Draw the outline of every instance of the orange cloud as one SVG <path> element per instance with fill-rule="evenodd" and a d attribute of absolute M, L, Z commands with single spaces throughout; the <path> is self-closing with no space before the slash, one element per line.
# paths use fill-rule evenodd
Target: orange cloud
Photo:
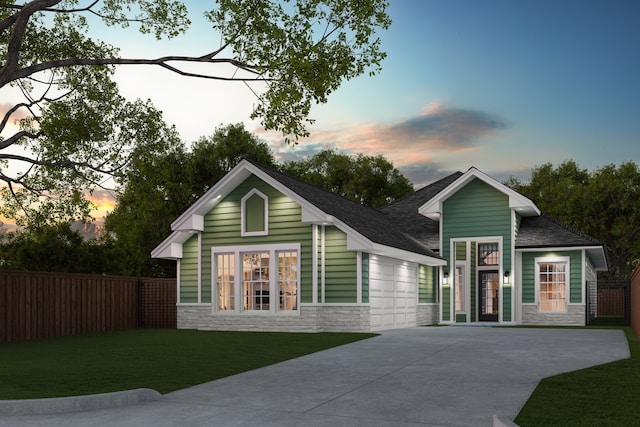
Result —
<path fill-rule="evenodd" d="M 397 166 L 428 162 L 432 162 L 435 155 L 446 153 L 467 151 L 476 149 L 478 140 L 483 137 L 497 132 L 507 127 L 501 119 L 484 112 L 446 107 L 439 104 L 433 103 L 428 105 L 417 115 L 395 124 L 356 124 L 345 129 L 313 131 L 310 137 L 306 138 L 296 147 L 274 147 L 277 157 L 291 160 L 313 154 L 323 148 L 335 148 L 345 152 L 372 155 L 382 154 Z"/>

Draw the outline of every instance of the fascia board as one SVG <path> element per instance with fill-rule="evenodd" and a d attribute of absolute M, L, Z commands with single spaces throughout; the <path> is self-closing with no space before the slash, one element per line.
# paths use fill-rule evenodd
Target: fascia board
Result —
<path fill-rule="evenodd" d="M 239 164 L 220 180 L 193 204 L 171 224 L 171 229 L 175 231 L 180 230 L 190 230 L 203 231 L 204 224 L 203 217 L 208 212 L 221 200 L 253 173 L 257 175 L 256 170 L 247 160 L 242 160 Z M 203 218 L 192 218 L 195 215 Z"/>
<path fill-rule="evenodd" d="M 606 258 L 606 254 L 602 246 L 568 246 L 566 247 L 542 247 L 520 248 L 515 249 L 516 252 L 542 252 L 565 251 L 586 251 L 590 256 L 594 262 L 594 267 L 596 271 L 608 271 L 608 267 Z"/>
<path fill-rule="evenodd" d="M 155 248 L 151 251 L 151 257 L 159 259 L 177 259 L 182 258 L 183 254 L 182 249 L 183 244 L 196 232 L 182 231 L 175 231 Z"/>
<path fill-rule="evenodd" d="M 448 261 L 441 259 L 432 257 L 400 249 L 374 243 L 373 247 L 367 250 L 370 253 L 385 256 L 401 260 L 419 263 L 420 264 L 430 266 L 446 266 Z"/>
<path fill-rule="evenodd" d="M 540 211 L 531 200 L 514 191 L 498 181 L 475 168 L 472 167 L 453 183 L 439 193 L 420 207 L 417 212 L 425 216 L 431 216 L 428 214 L 442 214 L 442 203 L 461 188 L 468 184 L 472 179 L 477 178 L 509 197 L 509 207 L 516 210 L 522 215 L 540 215 Z"/>

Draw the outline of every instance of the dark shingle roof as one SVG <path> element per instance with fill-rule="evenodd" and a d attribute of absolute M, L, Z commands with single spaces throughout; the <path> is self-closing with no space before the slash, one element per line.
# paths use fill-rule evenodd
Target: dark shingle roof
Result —
<path fill-rule="evenodd" d="M 385 207 L 378 209 L 369 208 L 353 201 L 326 191 L 270 168 L 250 161 L 254 165 L 271 177 L 279 182 L 322 211 L 333 216 L 373 242 L 387 246 L 433 257 L 439 257 L 435 251 L 439 251 L 439 223 L 418 213 L 420 207 L 457 180 L 464 173 L 456 172 L 417 191 Z M 602 246 L 601 242 L 545 214 L 538 216 L 522 217 L 516 241 L 516 248 L 556 247 Z"/>
<path fill-rule="evenodd" d="M 556 247 L 601 246 L 601 242 L 560 221 L 545 214 L 539 216 L 529 217 L 523 217 L 517 237 L 516 242 L 516 248 Z"/>
<path fill-rule="evenodd" d="M 382 211 L 367 207 L 343 197 L 334 194 L 272 169 L 251 161 L 253 165 L 297 194 L 304 199 L 324 212 L 336 218 L 373 242 L 387 246 L 412 252 L 432 257 L 440 257 L 427 246 L 411 236 Z"/>
<path fill-rule="evenodd" d="M 408 233 L 424 243 L 432 250 L 439 250 L 439 222 L 426 217 L 418 213 L 419 208 L 458 179 L 464 173 L 460 172 L 456 172 L 429 185 L 420 189 L 389 205 L 380 209 L 383 212 L 387 214 Z"/>

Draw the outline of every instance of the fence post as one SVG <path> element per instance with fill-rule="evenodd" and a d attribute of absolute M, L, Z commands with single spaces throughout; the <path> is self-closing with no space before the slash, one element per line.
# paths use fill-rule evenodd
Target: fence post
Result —
<path fill-rule="evenodd" d="M 144 282 L 142 279 L 138 279 L 138 323 L 137 327 L 139 328 L 143 328 L 144 326 L 144 299 L 143 292 Z"/>

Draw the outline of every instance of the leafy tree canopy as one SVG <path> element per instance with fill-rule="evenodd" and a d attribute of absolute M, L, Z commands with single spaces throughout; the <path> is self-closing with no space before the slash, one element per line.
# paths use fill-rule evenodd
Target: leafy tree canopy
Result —
<path fill-rule="evenodd" d="M 243 124 L 220 126 L 211 137 L 201 138 L 194 144 L 191 153 L 178 141 L 167 141 L 164 147 L 155 153 L 145 152 L 135 153 L 119 181 L 121 187 L 116 208 L 106 217 L 105 228 L 115 239 L 114 246 L 120 250 L 122 274 L 133 275 L 158 276 L 170 274 L 176 263 L 150 259 L 151 250 L 171 233 L 170 224 L 176 218 L 228 172 L 244 157 L 273 167 L 275 161 L 268 145 L 246 130 Z"/>
<path fill-rule="evenodd" d="M 158 58 L 122 58 L 117 48 L 92 37 L 89 18 L 102 20 L 108 26 L 137 26 L 140 32 L 158 37 L 181 37 L 190 24 L 185 3 L 174 0 L 37 0 L 12 2 L 5 0 L 0 2 L 0 91 L 12 90 L 22 95 L 22 101 L 0 105 L 0 132 L 7 131 L 15 118 L 21 118 L 19 130 L 0 139 L 0 178 L 7 186 L 0 192 L 4 202 L 0 213 L 21 222 L 54 223 L 71 218 L 87 218 L 90 207 L 80 192 L 98 187 L 106 175 L 116 174 L 127 165 L 131 155 L 145 145 L 152 145 L 172 136 L 175 131 L 161 124 L 160 115 L 149 102 L 124 100 L 112 78 L 114 67 L 129 64 L 159 66 L 185 76 L 253 84 L 258 101 L 252 114 L 267 129 L 276 130 L 293 139 L 307 135 L 310 109 L 314 103 L 322 103 L 343 82 L 367 72 L 376 74 L 385 55 L 381 50 L 377 31 L 390 25 L 385 0 L 218 0 L 206 14 L 220 43 L 197 56 L 171 55 Z M 209 68 L 200 74 L 188 71 L 188 64 L 205 64 Z"/>
<path fill-rule="evenodd" d="M 573 161 L 565 161 L 555 169 L 550 162 L 534 169 L 530 181 L 526 184 L 511 178 L 506 184 L 529 198 L 544 212 L 568 224 L 603 242 L 606 248 L 610 272 L 604 275 L 608 278 L 627 279 L 640 259 L 640 179 L 640 171 L 634 162 L 626 162 L 617 166 L 612 164 L 603 167 L 591 172 L 581 168 Z"/>
<path fill-rule="evenodd" d="M 355 156 L 339 153 L 334 150 L 323 150 L 315 155 L 299 161 L 286 162 L 281 169 L 286 173 L 309 183 L 367 206 L 378 207 L 384 206 L 414 191 L 413 187 L 409 180 L 403 175 L 382 155 L 368 156 L 361 154 Z"/>

